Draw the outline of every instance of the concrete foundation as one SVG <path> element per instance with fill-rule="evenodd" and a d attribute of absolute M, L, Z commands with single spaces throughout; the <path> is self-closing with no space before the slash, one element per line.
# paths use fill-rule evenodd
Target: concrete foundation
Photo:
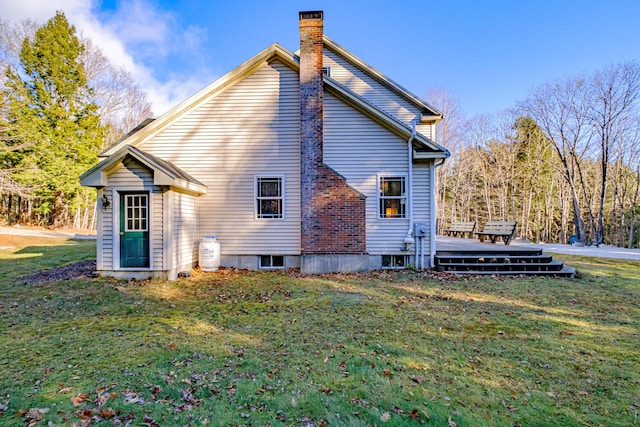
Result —
<path fill-rule="evenodd" d="M 255 270 L 259 269 L 258 255 L 221 255 L 221 267 L 236 268 L 240 269 Z M 300 257 L 296 255 L 284 255 L 284 269 L 299 268 L 300 266 Z"/>
<path fill-rule="evenodd" d="M 368 271 L 370 268 L 370 262 L 369 255 L 348 255 L 342 254 L 340 255 L 302 255 L 300 258 L 300 269 L 302 274 L 319 274 L 345 272 L 355 272 Z"/>

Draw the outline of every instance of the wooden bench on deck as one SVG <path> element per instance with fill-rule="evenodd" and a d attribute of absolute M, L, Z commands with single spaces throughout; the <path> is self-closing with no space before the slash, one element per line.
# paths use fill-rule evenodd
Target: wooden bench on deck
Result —
<path fill-rule="evenodd" d="M 476 232 L 476 234 L 482 243 L 487 236 L 491 241 L 491 243 L 495 243 L 498 238 L 502 239 L 505 245 L 509 245 L 512 237 L 515 232 L 517 224 L 517 221 L 488 221 L 482 231 Z"/>
<path fill-rule="evenodd" d="M 458 221 L 460 222 L 452 222 L 450 226 L 447 229 L 443 230 L 445 234 L 455 237 L 464 237 L 466 233 L 468 238 L 472 237 L 473 233 L 475 229 L 476 223 L 475 221 L 469 222 L 464 222 Z"/>

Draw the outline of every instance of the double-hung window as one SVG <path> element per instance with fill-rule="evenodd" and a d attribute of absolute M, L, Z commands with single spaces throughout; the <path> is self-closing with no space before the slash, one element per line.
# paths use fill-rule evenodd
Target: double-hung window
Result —
<path fill-rule="evenodd" d="M 257 218 L 266 219 L 276 219 L 283 218 L 284 214 L 283 210 L 284 204 L 283 192 L 284 188 L 284 180 L 282 176 L 258 176 L 256 179 L 256 214 Z"/>
<path fill-rule="evenodd" d="M 380 177 L 379 186 L 379 212 L 380 218 L 405 218 L 407 201 L 405 177 L 399 177 Z"/>

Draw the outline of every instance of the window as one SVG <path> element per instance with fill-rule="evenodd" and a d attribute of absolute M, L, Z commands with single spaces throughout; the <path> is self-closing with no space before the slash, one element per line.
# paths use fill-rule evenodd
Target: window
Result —
<path fill-rule="evenodd" d="M 383 269 L 397 269 L 404 268 L 408 265 L 407 260 L 407 255 L 382 255 L 382 265 Z"/>
<path fill-rule="evenodd" d="M 380 218 L 406 218 L 406 192 L 405 177 L 380 177 L 379 194 Z"/>
<path fill-rule="evenodd" d="M 284 269 L 284 256 L 280 255 L 260 255 L 259 258 L 259 269 Z"/>
<path fill-rule="evenodd" d="M 147 204 L 148 195 L 144 194 L 137 194 L 135 195 L 125 195 L 125 210 L 126 214 L 125 221 L 125 231 L 129 232 L 142 231 L 148 231 L 147 216 Z"/>
<path fill-rule="evenodd" d="M 331 67 L 325 66 L 327 67 L 323 67 L 322 70 L 323 75 L 328 76 L 326 77 L 331 77 Z"/>
<path fill-rule="evenodd" d="M 271 219 L 278 218 L 283 218 L 283 177 L 257 177 L 256 186 L 256 204 L 257 218 Z"/>

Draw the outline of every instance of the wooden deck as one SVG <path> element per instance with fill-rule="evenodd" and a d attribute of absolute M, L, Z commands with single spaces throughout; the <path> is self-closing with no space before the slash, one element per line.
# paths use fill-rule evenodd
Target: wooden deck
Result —
<path fill-rule="evenodd" d="M 575 273 L 575 268 L 565 265 L 561 260 L 554 260 L 551 255 L 543 254 L 542 249 L 515 245 L 506 245 L 502 243 L 482 243 L 478 240 L 441 236 L 437 236 L 436 241 L 435 268 L 440 271 L 446 271 L 460 274 L 501 275 L 547 275 L 567 277 L 573 277 Z"/>

